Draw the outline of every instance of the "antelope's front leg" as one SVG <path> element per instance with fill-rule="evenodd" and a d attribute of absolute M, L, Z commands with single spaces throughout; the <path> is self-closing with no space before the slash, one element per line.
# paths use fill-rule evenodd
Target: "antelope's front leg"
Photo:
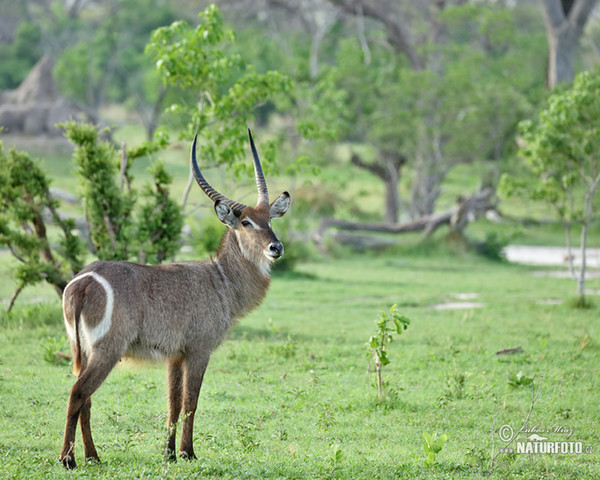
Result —
<path fill-rule="evenodd" d="M 167 425 L 168 430 L 166 448 L 166 454 L 169 460 L 176 460 L 175 446 L 176 434 L 176 427 L 182 407 L 183 381 L 182 359 L 169 361 L 167 368 L 169 411 Z"/>
<path fill-rule="evenodd" d="M 185 360 L 184 367 L 183 412 L 184 416 L 183 420 L 180 450 L 180 457 L 188 459 L 196 459 L 193 447 L 193 428 L 194 418 L 203 377 L 207 367 L 209 358 L 200 356 L 196 357 L 191 355 Z"/>
<path fill-rule="evenodd" d="M 92 438 L 90 422 L 91 412 L 91 397 L 89 397 L 80 411 L 80 415 L 79 419 L 84 447 L 85 460 L 91 460 L 100 461 Z"/>

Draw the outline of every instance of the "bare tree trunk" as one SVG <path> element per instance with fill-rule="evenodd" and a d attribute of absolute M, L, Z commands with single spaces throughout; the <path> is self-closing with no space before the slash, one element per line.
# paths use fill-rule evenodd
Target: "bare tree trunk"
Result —
<path fill-rule="evenodd" d="M 444 148 L 446 141 L 441 134 L 435 118 L 427 118 L 428 126 L 422 125 L 418 132 L 417 153 L 414 178 L 411 195 L 411 215 L 412 219 L 433 214 L 437 199 L 441 192 L 441 185 L 452 165 L 444 156 Z"/>
<path fill-rule="evenodd" d="M 309 58 L 309 67 L 310 77 L 313 79 L 317 78 L 319 71 L 319 53 L 321 44 L 327 33 L 329 29 L 329 25 L 322 22 L 318 22 L 316 30 L 313 32 L 311 42 Z"/>
<path fill-rule="evenodd" d="M 582 225 L 581 238 L 581 265 L 579 273 L 578 284 L 578 302 L 580 307 L 585 307 L 585 286 L 586 264 L 586 247 L 588 226 L 586 222 Z"/>
<path fill-rule="evenodd" d="M 572 81 L 574 77 L 573 61 L 586 23 L 598 0 L 539 0 L 545 23 L 549 49 L 547 80 L 548 87 L 553 88 L 559 83 Z"/>
<path fill-rule="evenodd" d="M 574 264 L 574 257 L 572 251 L 572 242 L 571 233 L 572 227 L 571 222 L 565 222 L 564 226 L 565 230 L 567 247 L 567 251 L 569 266 L 569 270 L 571 275 L 573 279 L 577 279 L 577 275 L 575 271 Z"/>
<path fill-rule="evenodd" d="M 398 190 L 399 172 L 389 161 L 386 165 L 388 172 L 385 182 L 386 193 L 385 216 L 385 221 L 391 224 L 397 223 L 399 218 L 400 199 Z"/>
<path fill-rule="evenodd" d="M 581 267 L 579 273 L 578 284 L 579 306 L 585 306 L 585 291 L 586 259 L 587 236 L 589 225 L 593 218 L 593 206 L 596 189 L 600 183 L 600 174 L 598 174 L 592 180 L 585 195 L 584 216 L 581 234 Z"/>
<path fill-rule="evenodd" d="M 353 154 L 351 158 L 351 163 L 361 168 L 365 169 L 382 180 L 384 184 L 386 192 L 385 201 L 385 221 L 390 224 L 395 224 L 398 222 L 400 205 L 400 198 L 398 190 L 398 185 L 402 166 L 406 163 L 406 158 L 401 153 L 385 151 L 380 151 L 377 161 L 370 163 L 363 161 L 357 154 Z"/>
<path fill-rule="evenodd" d="M 433 213 L 437 199 L 442 191 L 439 186 L 441 182 L 439 174 L 435 172 L 425 172 L 420 175 L 418 174 L 414 181 L 412 190 L 410 210 L 411 218 L 415 219 L 427 216 Z"/>
<path fill-rule="evenodd" d="M 145 122 L 147 138 L 148 140 L 152 140 L 155 132 L 158 126 L 159 121 L 162 111 L 162 104 L 167 92 L 167 88 L 163 85 L 159 91 L 157 99 L 154 104 L 151 112 L 147 122 Z"/>

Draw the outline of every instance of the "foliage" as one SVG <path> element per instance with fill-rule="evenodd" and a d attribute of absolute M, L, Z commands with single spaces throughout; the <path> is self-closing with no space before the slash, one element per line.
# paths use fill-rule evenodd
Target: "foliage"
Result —
<path fill-rule="evenodd" d="M 40 28 L 34 24 L 28 21 L 22 21 L 16 29 L 14 39 L 12 43 L 0 43 L 0 91 L 17 88 L 41 56 L 41 37 Z"/>
<path fill-rule="evenodd" d="M 139 223 L 137 239 L 140 244 L 140 252 L 138 256 L 141 263 L 161 263 L 165 260 L 174 256 L 179 247 L 179 239 L 183 224 L 183 217 L 180 212 L 180 206 L 169 196 L 168 185 L 173 179 L 166 171 L 163 163 L 158 161 L 150 166 L 149 170 L 154 180 L 154 185 L 147 184 L 143 191 L 142 198 L 146 200 L 139 213 Z"/>
<path fill-rule="evenodd" d="M 526 386 L 531 386 L 533 382 L 533 377 L 526 376 L 523 372 L 519 371 L 518 373 L 509 375 L 508 379 L 508 383 L 511 387 L 516 388 Z"/>
<path fill-rule="evenodd" d="M 84 16 L 76 20 L 56 11 L 54 28 L 57 36 L 63 35 L 70 30 L 69 39 L 58 57 L 55 68 L 55 77 L 59 88 L 66 97 L 75 102 L 93 117 L 97 116 L 97 108 L 108 102 L 121 102 L 139 110 L 162 101 L 162 93 L 154 70 L 143 54 L 144 48 L 152 30 L 173 21 L 175 17 L 175 12 L 168 2 L 157 0 L 143 0 L 134 2 L 123 0 L 117 0 L 97 5 L 95 13 L 90 19 Z"/>
<path fill-rule="evenodd" d="M 68 351 L 68 342 L 64 336 L 62 337 L 46 337 L 42 345 L 43 351 L 43 360 L 52 365 L 68 365 L 71 359 L 70 355 L 64 352 Z"/>
<path fill-rule="evenodd" d="M 423 448 L 426 455 L 425 463 L 428 467 L 432 467 L 435 463 L 436 456 L 442 449 L 444 445 L 448 438 L 446 434 L 438 436 L 435 432 L 433 436 L 426 432 L 423 432 L 423 436 L 424 440 L 423 444 Z"/>
<path fill-rule="evenodd" d="M 89 233 L 94 253 L 102 260 L 125 260 L 129 258 L 129 250 L 133 232 L 132 215 L 135 199 L 133 191 L 125 192 L 117 185 L 116 174 L 120 169 L 116 151 L 108 142 L 100 140 L 98 130 L 94 125 L 71 122 L 58 125 L 65 130 L 65 135 L 75 146 L 73 157 L 86 219 L 90 229 Z"/>
<path fill-rule="evenodd" d="M 217 219 L 215 215 L 210 214 L 205 216 L 199 217 L 195 221 L 191 222 L 191 235 L 186 240 L 192 247 L 196 255 L 205 256 L 212 254 L 217 251 L 224 232 L 223 224 Z"/>
<path fill-rule="evenodd" d="M 407 329 L 410 321 L 406 316 L 397 312 L 397 306 L 395 303 L 388 312 L 380 311 L 379 318 L 376 323 L 377 327 L 377 331 L 375 335 L 371 336 L 367 344 L 368 348 L 367 359 L 373 356 L 376 368 L 378 397 L 381 401 L 383 397 L 383 391 L 387 383 L 382 380 L 382 367 L 390 364 L 388 356 L 388 346 L 394 341 L 394 334 L 400 335 L 402 331 Z"/>
<path fill-rule="evenodd" d="M 0 143 L 0 244 L 8 247 L 13 255 L 19 262 L 13 271 L 13 275 L 17 283 L 17 289 L 9 305 L 10 310 L 16 297 L 25 286 L 45 281 L 54 286 L 60 295 L 69 278 L 82 267 L 83 249 L 79 239 L 74 233 L 74 221 L 61 216 L 58 211 L 59 202 L 50 195 L 50 181 L 39 165 L 25 153 L 12 150 L 6 153 Z M 51 243 L 47 226 L 48 218 L 57 227 L 58 239 Z"/>
<path fill-rule="evenodd" d="M 294 112 L 297 119 L 297 129 L 305 139 L 312 140 L 325 139 L 330 141 L 336 140 L 343 134 L 347 133 L 351 119 L 348 104 L 348 92 L 336 84 L 336 79 L 339 75 L 336 68 L 331 67 L 324 70 L 318 78 L 304 81 L 298 80 L 294 81 L 294 96 L 296 100 L 296 107 Z"/>
<path fill-rule="evenodd" d="M 504 249 L 513 241 L 517 234 L 514 232 L 504 230 L 506 231 L 492 231 L 486 232 L 484 241 L 477 246 L 477 252 L 492 260 L 500 261 L 505 259 Z"/>
<path fill-rule="evenodd" d="M 516 176 L 504 175 L 501 181 L 501 188 L 506 196 L 517 195 L 536 200 L 541 200 L 552 207 L 565 229 L 572 274 L 577 278 L 579 298 L 584 302 L 586 264 L 585 257 L 588 230 L 597 217 L 594 211 L 594 197 L 600 181 L 600 131 L 597 125 L 600 121 L 600 70 L 578 74 L 571 88 L 553 94 L 548 100 L 548 106 L 533 120 L 525 120 L 519 124 L 523 139 L 523 145 L 520 151 L 532 176 Z M 571 251 L 571 233 L 574 226 L 581 229 L 580 245 L 583 259 L 579 274 L 575 275 Z"/>
<path fill-rule="evenodd" d="M 400 53 L 386 49 L 373 41 L 370 45 L 371 59 L 368 65 L 364 60 L 361 43 L 349 36 L 341 39 L 335 60 L 337 66 L 336 86 L 347 92 L 351 121 L 348 125 L 348 139 L 370 143 L 375 148 L 378 162 L 384 163 L 385 152 L 400 152 L 409 160 L 402 170 L 410 170 L 410 201 L 400 203 L 409 206 L 411 216 L 419 217 L 433 212 L 445 177 L 455 165 L 486 159 L 497 161 L 510 156 L 512 141 L 518 120 L 528 113 L 538 97 L 541 86 L 532 69 L 537 64 L 514 61 L 525 49 L 542 48 L 531 42 L 530 30 L 516 29 L 517 13 L 512 9 L 464 2 L 459 5 L 449 5 L 440 13 L 433 12 L 429 19 L 422 18 L 416 10 L 412 28 L 439 30 L 441 39 L 435 40 L 435 35 L 421 36 L 423 44 L 418 45 L 426 64 L 422 69 L 412 69 Z M 522 44 L 525 34 L 530 41 L 527 45 Z"/>
<path fill-rule="evenodd" d="M 233 32 L 225 27 L 217 6 L 213 4 L 199 14 L 200 22 L 195 28 L 184 21 L 177 21 L 168 26 L 155 29 L 145 50 L 154 61 L 164 84 L 176 87 L 193 96 L 193 101 L 177 101 L 168 108 L 169 112 L 186 119 L 187 127 L 183 136 L 190 138 L 197 132 L 201 141 L 199 145 L 199 156 L 209 163 L 225 165 L 238 175 L 250 173 L 251 165 L 245 160 L 247 149 L 247 127 L 253 118 L 253 112 L 260 106 L 291 90 L 288 78 L 276 71 L 258 73 L 237 54 L 228 52 L 235 39 Z M 274 152 L 273 143 L 261 147 L 263 167 L 266 172 L 273 169 Z"/>
<path fill-rule="evenodd" d="M 183 218 L 176 203 L 170 198 L 168 188 L 171 178 L 160 161 L 153 162 L 149 169 L 153 179 L 153 185 L 146 185 L 140 196 L 131 188 L 129 170 L 134 159 L 155 152 L 166 145 L 166 138 L 158 135 L 155 142 L 148 142 L 124 152 L 120 162 L 115 147 L 100 138 L 96 126 L 70 122 L 61 125 L 66 135 L 75 145 L 74 160 L 85 217 L 91 252 L 101 260 L 128 260 L 136 257 L 139 262 L 160 263 L 178 251 Z M 84 247 L 76 232 L 74 220 L 65 218 L 59 211 L 59 201 L 51 196 L 48 178 L 41 168 L 28 155 L 12 150 L 7 154 L 0 148 L 0 203 L 2 210 L 0 217 L 0 244 L 6 245 L 19 263 L 13 273 L 17 281 L 17 290 L 9 306 L 24 287 L 44 280 L 53 285 L 60 296 L 70 278 L 83 267 Z M 50 242 L 47 223 L 52 223 L 59 239 Z M 117 185 L 117 175 L 121 170 L 121 187 Z"/>
<path fill-rule="evenodd" d="M 89 230 L 93 251 L 102 260 L 127 260 L 136 255 L 140 263 L 160 263 L 173 255 L 178 250 L 183 218 L 176 203 L 169 195 L 168 186 L 172 180 L 161 161 L 156 161 L 148 167 L 154 182 L 146 186 L 139 197 L 131 185 L 132 180 L 129 170 L 135 159 L 154 153 L 167 144 L 168 140 L 159 131 L 154 142 L 145 142 L 139 146 L 122 152 L 122 160 L 118 160 L 118 153 L 111 144 L 99 138 L 99 131 L 92 125 L 70 122 L 61 125 L 66 135 L 75 145 L 74 161 Z M 117 174 L 121 170 L 121 186 L 117 185 Z"/>

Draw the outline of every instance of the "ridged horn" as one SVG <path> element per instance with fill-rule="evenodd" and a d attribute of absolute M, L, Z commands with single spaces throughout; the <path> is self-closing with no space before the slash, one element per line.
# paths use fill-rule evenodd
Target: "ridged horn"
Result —
<path fill-rule="evenodd" d="M 269 200 L 268 191 L 262 168 L 255 145 L 253 139 L 250 129 L 248 129 L 249 138 L 253 155 L 254 166 L 255 176 L 258 193 L 258 198 L 257 205 L 269 205 Z"/>
<path fill-rule="evenodd" d="M 203 176 L 198 165 L 196 158 L 196 149 L 197 135 L 195 135 L 191 149 L 191 163 L 194 176 L 198 184 L 205 194 L 214 202 L 223 202 L 229 205 L 238 216 L 246 206 L 246 205 L 233 201 L 220 193 L 210 186 Z"/>

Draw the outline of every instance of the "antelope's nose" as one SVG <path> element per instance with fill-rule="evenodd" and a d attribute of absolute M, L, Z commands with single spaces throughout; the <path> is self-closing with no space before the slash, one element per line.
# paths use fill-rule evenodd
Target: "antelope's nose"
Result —
<path fill-rule="evenodd" d="M 278 241 L 269 244 L 268 249 L 269 254 L 274 257 L 277 258 L 283 255 L 284 251 L 284 247 L 282 243 Z"/>

